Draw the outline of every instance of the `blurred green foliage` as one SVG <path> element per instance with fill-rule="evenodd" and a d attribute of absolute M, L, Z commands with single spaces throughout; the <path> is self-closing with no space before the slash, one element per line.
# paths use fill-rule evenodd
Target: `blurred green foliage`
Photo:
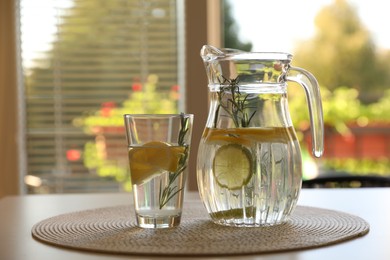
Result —
<path fill-rule="evenodd" d="M 93 133 L 94 128 L 107 126 L 114 127 L 123 126 L 123 115 L 131 113 L 134 114 L 161 114 L 178 113 L 178 100 L 179 96 L 178 89 L 172 89 L 168 92 L 157 90 L 158 82 L 158 75 L 152 74 L 147 77 L 147 81 L 143 83 L 135 83 L 133 86 L 133 91 L 130 91 L 129 98 L 125 100 L 118 106 L 109 102 L 104 104 L 100 110 L 96 111 L 92 114 L 91 114 L 73 119 L 73 124 L 78 127 L 83 127 L 87 133 Z"/>
<path fill-rule="evenodd" d="M 324 164 L 323 167 L 329 171 L 333 171 L 346 172 L 350 174 L 359 175 L 371 175 L 389 176 L 390 168 L 390 162 L 389 158 L 365 159 L 344 158 L 342 159 L 332 158 L 334 159 L 328 159 L 324 160 Z"/>
<path fill-rule="evenodd" d="M 232 14 L 231 7 L 231 6 L 228 0 L 224 0 L 226 1 L 222 1 L 223 5 L 223 19 L 224 23 L 223 28 L 223 46 L 226 48 L 231 48 L 246 51 L 251 51 L 252 47 L 252 43 L 250 42 L 242 42 L 239 38 L 237 32 L 241 28 L 238 28 L 238 24 L 235 21 Z"/>
<path fill-rule="evenodd" d="M 335 0 L 319 12 L 315 19 L 316 33 L 313 38 L 299 44 L 294 53 L 293 64 L 306 69 L 313 73 L 321 86 L 321 92 L 325 126 L 333 128 L 342 135 L 351 134 L 348 125 L 353 124 L 363 127 L 372 124 L 390 125 L 390 50 L 381 50 L 377 49 L 369 31 L 360 20 L 356 9 L 347 0 Z M 320 160 L 322 169 L 326 172 L 333 171 L 348 172 L 352 174 L 373 174 L 390 175 L 390 158 L 365 159 L 353 158 L 342 159 L 332 158 L 324 158 Z M 289 91 L 289 106 L 294 124 L 298 130 L 307 130 L 310 125 L 305 96 L 303 90 Z M 291 83 L 291 89 L 298 88 Z M 300 132 L 300 137 L 304 136 Z"/>
<path fill-rule="evenodd" d="M 339 87 L 331 91 L 326 88 L 321 87 L 321 92 L 324 116 L 324 122 L 327 127 L 331 127 L 341 134 L 346 135 L 350 134 L 348 124 L 356 124 L 362 127 L 372 124 L 378 124 L 390 125 L 390 119 L 388 115 L 390 115 L 390 89 L 384 91 L 384 96 L 374 103 L 368 104 L 363 103 L 356 97 L 360 94 L 356 89 L 345 87 Z M 334 171 L 339 172 L 347 172 L 351 174 L 365 174 L 390 175 L 390 158 L 378 158 L 374 159 L 364 158 L 345 158 L 341 159 L 333 158 L 324 158 L 320 160 L 321 169 L 326 172 Z M 302 132 L 307 130 L 310 126 L 309 118 L 306 106 L 306 98 L 303 90 L 295 89 L 299 86 L 291 86 L 294 90 L 289 92 L 289 107 L 294 126 L 298 131 L 298 135 L 302 141 L 303 136 Z M 304 143 L 301 148 L 306 149 Z"/>
<path fill-rule="evenodd" d="M 157 91 L 158 79 L 157 75 L 148 75 L 146 83 L 136 83 L 133 87 L 133 91 L 129 94 L 129 98 L 118 106 L 109 102 L 103 105 L 101 109 L 97 111 L 93 114 L 81 117 L 75 118 L 73 122 L 75 126 L 83 128 L 85 132 L 96 135 L 96 140 L 92 142 L 87 142 L 84 147 L 83 158 L 85 167 L 103 177 L 114 177 L 118 182 L 123 183 L 124 190 L 128 191 L 131 190 L 131 185 L 127 158 L 108 159 L 104 150 L 106 139 L 105 135 L 111 133 L 105 133 L 103 129 L 108 128 L 120 129 L 124 129 L 124 122 L 123 115 L 131 113 L 134 114 L 161 114 L 178 113 L 178 102 L 179 96 L 178 89 L 174 88 L 168 93 Z M 123 144 L 123 150 L 125 151 L 127 145 Z M 125 133 L 122 130 L 124 139 Z M 127 155 L 124 152 L 124 157 Z"/>
<path fill-rule="evenodd" d="M 347 87 L 340 87 L 336 88 L 332 91 L 321 86 L 321 93 L 324 118 L 324 123 L 326 126 L 333 127 L 341 134 L 345 134 L 349 133 L 348 123 L 355 123 L 361 126 L 365 126 L 371 123 L 383 122 L 384 123 L 390 123 L 390 117 L 388 116 L 390 113 L 390 89 L 385 91 L 383 96 L 376 102 L 369 104 L 365 104 L 358 99 L 359 92 L 355 89 Z M 299 87 L 292 85 L 293 91 L 289 91 L 289 108 L 294 125 L 299 129 L 306 130 L 310 125 L 305 94 L 303 90 L 298 89 Z"/>
<path fill-rule="evenodd" d="M 321 10 L 316 17 L 315 21 L 316 29 L 316 33 L 313 38 L 299 44 L 294 53 L 294 64 L 302 67 L 313 73 L 316 77 L 320 84 L 333 91 L 340 86 L 347 86 L 359 90 L 359 99 L 364 102 L 368 103 L 376 101 L 390 85 L 390 76 L 389 69 L 390 67 L 389 50 L 378 50 L 376 47 L 369 31 L 361 22 L 356 9 L 349 3 L 345 0 L 336 0 Z"/>

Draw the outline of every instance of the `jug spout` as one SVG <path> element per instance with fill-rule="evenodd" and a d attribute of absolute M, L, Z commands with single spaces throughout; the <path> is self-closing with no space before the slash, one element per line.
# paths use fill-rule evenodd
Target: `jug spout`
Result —
<path fill-rule="evenodd" d="M 225 53 L 221 50 L 213 46 L 209 45 L 204 45 L 201 50 L 200 54 L 204 62 L 208 62 L 215 59 L 220 58 L 225 56 Z"/>
<path fill-rule="evenodd" d="M 209 45 L 204 45 L 201 50 L 200 55 L 205 63 L 213 60 L 226 58 L 235 54 L 244 54 L 245 52 L 240 50 L 229 48 L 220 49 L 216 47 Z"/>

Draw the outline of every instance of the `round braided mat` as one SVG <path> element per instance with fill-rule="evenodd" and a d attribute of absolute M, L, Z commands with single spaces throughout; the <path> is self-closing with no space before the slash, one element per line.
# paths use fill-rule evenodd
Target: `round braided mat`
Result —
<path fill-rule="evenodd" d="M 211 220 L 200 202 L 193 201 L 190 207 L 184 207 L 181 223 L 179 227 L 168 229 L 144 229 L 136 227 L 133 206 L 121 206 L 82 211 L 61 215 L 44 220 L 33 226 L 32 234 L 35 239 L 49 244 L 68 248 L 98 252 L 121 254 L 154 255 L 230 255 L 267 253 L 318 247 L 341 242 L 367 234 L 369 230 L 369 224 L 359 217 L 336 211 L 311 207 L 298 206 L 288 221 L 276 226 L 246 228 L 240 227 L 227 227 L 214 224 Z"/>

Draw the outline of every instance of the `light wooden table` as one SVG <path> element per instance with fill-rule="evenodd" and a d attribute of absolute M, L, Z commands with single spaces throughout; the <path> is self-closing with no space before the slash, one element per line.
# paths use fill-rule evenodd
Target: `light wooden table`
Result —
<path fill-rule="evenodd" d="M 59 260 L 140 259 L 165 259 L 161 257 L 122 256 L 103 254 L 97 254 L 80 251 L 64 249 L 44 244 L 33 239 L 31 235 L 31 229 L 34 224 L 46 218 L 70 212 L 95 208 L 127 204 L 131 204 L 131 194 L 76 194 L 74 195 L 35 195 L 7 197 L 0 200 L 0 260 L 38 260 L 50 259 Z M 229 259 L 244 259 L 293 260 L 314 259 L 319 260 L 324 259 L 328 260 L 347 259 L 362 259 L 383 260 L 390 259 L 390 188 L 365 188 L 361 189 L 303 189 L 298 205 L 313 206 L 342 211 L 359 216 L 370 223 L 370 232 L 363 237 L 338 244 L 321 248 L 276 254 L 256 255 L 229 257 Z M 184 203 L 191 203 L 191 201 L 199 199 L 197 193 L 188 193 Z M 219 257 L 214 259 L 224 259 L 228 257 Z M 213 259 L 202 257 L 201 259 Z"/>

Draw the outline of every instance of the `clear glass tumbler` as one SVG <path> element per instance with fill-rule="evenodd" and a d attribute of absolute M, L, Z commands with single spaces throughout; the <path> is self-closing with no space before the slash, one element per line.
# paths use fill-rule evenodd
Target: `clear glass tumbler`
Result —
<path fill-rule="evenodd" d="M 124 115 L 125 126 L 128 146 L 128 154 L 131 178 L 133 189 L 134 201 L 136 217 L 138 226 L 144 228 L 167 228 L 176 226 L 180 223 L 189 155 L 193 120 L 193 114 L 128 114 Z"/>

